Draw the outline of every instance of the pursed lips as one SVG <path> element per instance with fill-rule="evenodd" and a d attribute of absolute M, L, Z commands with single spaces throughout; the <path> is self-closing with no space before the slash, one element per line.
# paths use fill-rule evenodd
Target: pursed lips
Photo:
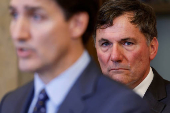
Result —
<path fill-rule="evenodd" d="M 110 71 L 115 72 L 122 72 L 130 70 L 130 68 L 126 67 L 121 68 L 123 67 L 118 67 L 116 68 L 111 68 L 107 71 L 112 72 Z"/>
<path fill-rule="evenodd" d="M 109 73 L 116 74 L 122 74 L 130 69 L 124 68 L 111 68 L 113 69 L 109 69 Z"/>
<path fill-rule="evenodd" d="M 126 68 L 111 68 L 113 69 L 109 69 L 112 70 L 130 70 Z"/>

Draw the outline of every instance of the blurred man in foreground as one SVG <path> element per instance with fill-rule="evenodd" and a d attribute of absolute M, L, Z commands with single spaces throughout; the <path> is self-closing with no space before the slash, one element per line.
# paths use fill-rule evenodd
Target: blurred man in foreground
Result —
<path fill-rule="evenodd" d="M 156 24 L 156 20 L 155 15 L 153 9 L 149 6 L 142 3 L 137 0 L 111 0 L 104 3 L 99 12 L 96 25 L 94 37 L 98 58 L 103 74 L 104 74 L 115 80 L 120 82 L 126 85 L 132 89 L 143 98 L 148 101 L 152 112 L 161 113 L 166 113 L 170 112 L 170 86 L 169 82 L 165 80 L 157 73 L 155 69 L 150 67 L 150 61 L 153 60 L 157 53 L 158 49 L 158 45 Z"/>

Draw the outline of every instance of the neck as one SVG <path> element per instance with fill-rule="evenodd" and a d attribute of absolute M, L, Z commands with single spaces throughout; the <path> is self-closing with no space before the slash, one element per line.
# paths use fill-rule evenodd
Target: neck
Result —
<path fill-rule="evenodd" d="M 52 80 L 58 76 L 70 67 L 80 58 L 84 51 L 84 46 L 80 44 L 81 45 L 76 45 L 75 43 L 76 47 L 74 47 L 72 46 L 67 54 L 63 56 L 62 57 L 61 59 L 56 61 L 57 62 L 52 65 L 49 65 L 45 67 L 37 72 L 42 81 L 46 84 L 47 84 Z"/>
<path fill-rule="evenodd" d="M 133 83 L 128 85 L 129 88 L 133 89 L 139 85 L 148 75 L 150 70 L 150 66 L 149 66 L 143 75 L 144 76 L 141 76 L 138 80 Z"/>

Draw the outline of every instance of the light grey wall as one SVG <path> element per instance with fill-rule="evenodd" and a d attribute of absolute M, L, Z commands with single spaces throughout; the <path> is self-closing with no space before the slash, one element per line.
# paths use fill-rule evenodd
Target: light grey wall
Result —
<path fill-rule="evenodd" d="M 163 15 L 161 16 L 157 16 L 157 25 L 158 35 L 159 47 L 157 55 L 153 61 L 151 62 L 151 66 L 153 66 L 158 72 L 162 77 L 168 80 L 170 80 L 170 15 Z"/>

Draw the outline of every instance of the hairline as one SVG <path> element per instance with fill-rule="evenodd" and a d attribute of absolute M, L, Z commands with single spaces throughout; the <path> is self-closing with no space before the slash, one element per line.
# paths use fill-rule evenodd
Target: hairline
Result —
<path fill-rule="evenodd" d="M 121 12 L 123 13 L 118 16 L 116 16 L 112 18 L 112 22 L 110 24 L 109 20 L 106 24 L 102 25 L 97 26 L 99 25 L 97 25 L 95 31 L 94 30 L 95 34 L 93 36 L 94 42 L 96 46 L 96 33 L 98 29 L 105 29 L 109 27 L 113 26 L 113 21 L 117 18 L 123 15 L 127 15 L 125 14 L 130 15 L 128 17 L 129 21 L 132 25 L 136 25 L 136 26 L 139 30 L 144 36 L 146 40 L 147 45 L 149 46 L 149 45 L 152 40 L 150 40 L 150 36 L 149 36 L 141 31 L 141 27 L 137 24 L 133 23 L 133 20 L 135 16 L 135 11 L 123 11 L 125 12 Z M 130 16 L 131 14 L 131 18 Z"/>

